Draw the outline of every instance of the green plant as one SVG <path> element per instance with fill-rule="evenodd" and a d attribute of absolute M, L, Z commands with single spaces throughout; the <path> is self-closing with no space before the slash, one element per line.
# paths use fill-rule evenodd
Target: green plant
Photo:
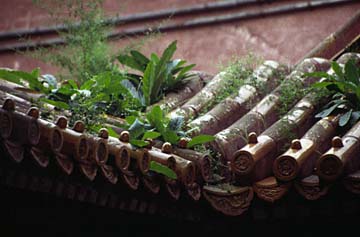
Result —
<path fill-rule="evenodd" d="M 236 97 L 241 86 L 246 84 L 254 86 L 259 89 L 262 88 L 255 78 L 252 75 L 254 68 L 258 66 L 263 60 L 251 53 L 249 54 L 243 57 L 235 57 L 226 64 L 220 66 L 220 71 L 224 73 L 221 75 L 222 79 L 218 91 L 214 100 L 209 103 L 200 111 L 200 115 L 204 115 L 212 109 L 214 105 L 218 104 L 226 98 L 231 97 Z M 190 118 L 189 121 L 190 121 L 194 118 Z"/>
<path fill-rule="evenodd" d="M 253 71 L 257 66 L 261 64 L 263 60 L 257 56 L 251 53 L 245 56 L 240 58 L 236 57 L 231 60 L 225 66 L 221 66 L 220 70 L 225 72 L 224 77 L 224 81 L 225 85 L 223 90 L 216 99 L 216 103 L 218 103 L 229 96 L 235 96 L 241 86 L 248 84 L 253 86 L 257 88 L 262 88 L 261 86 L 253 76 Z"/>
<path fill-rule="evenodd" d="M 182 83 L 184 83 L 184 80 L 190 76 L 188 73 L 195 65 L 193 64 L 185 66 L 186 61 L 178 59 L 171 60 L 176 49 L 176 41 L 174 41 L 166 48 L 160 57 L 153 53 L 149 59 L 138 51 L 132 50 L 127 54 L 121 54 L 118 58 L 119 62 L 135 70 L 140 71 L 143 75 L 129 74 L 129 76 L 132 87 L 137 89 L 137 93 L 135 97 L 139 98 L 146 106 L 148 106 L 160 100 L 165 93 L 175 89 Z M 131 90 L 135 92 L 134 89 Z"/>
<path fill-rule="evenodd" d="M 104 19 L 102 8 L 103 0 L 86 1 L 80 0 L 55 0 L 51 2 L 40 0 L 33 0 L 38 6 L 48 11 L 52 20 L 63 25 L 65 30 L 57 33 L 64 39 L 65 44 L 52 49 L 44 48 L 37 48 L 32 56 L 60 67 L 62 71 L 59 75 L 59 80 L 49 88 L 31 87 L 47 96 L 41 100 L 61 108 L 76 112 L 79 117 L 84 117 L 90 114 L 96 114 L 96 109 L 100 114 L 105 113 L 116 116 L 125 117 L 143 111 L 146 106 L 160 99 L 164 93 L 175 88 L 189 76 L 188 71 L 195 65 L 185 65 L 186 61 L 177 59 L 171 60 L 176 48 L 176 41 L 169 45 L 159 58 L 155 53 L 149 59 L 136 50 L 120 49 L 125 53 L 120 54 L 109 47 L 107 37 L 110 26 Z M 126 65 L 133 69 L 141 71 L 142 75 L 131 74 L 121 70 L 115 63 L 116 57 Z M 95 111 L 84 111 L 78 103 L 79 99 L 85 101 L 81 105 Z"/>
<path fill-rule="evenodd" d="M 17 84 L 43 94 L 38 101 L 34 101 L 39 104 L 46 103 L 53 105 L 55 108 L 67 110 L 71 113 L 69 124 L 71 126 L 78 120 L 84 121 L 88 131 L 96 133 L 100 124 L 105 124 L 105 113 L 115 114 L 115 112 L 124 111 L 128 108 L 136 108 L 137 100 L 133 101 L 133 98 L 125 87 L 121 83 L 122 75 L 115 75 L 108 72 L 95 76 L 79 87 L 74 80 L 68 80 L 61 83 L 53 76 L 48 74 L 40 76 L 40 70 L 36 69 L 29 73 L 22 71 L 0 69 L 0 78 Z M 122 110 L 121 105 L 126 109 Z"/>
<path fill-rule="evenodd" d="M 36 68 L 29 73 L 24 71 L 16 70 L 0 69 L 0 78 L 22 86 L 28 87 L 29 89 L 37 91 L 43 93 L 49 93 L 52 88 L 53 83 L 49 80 L 49 82 L 47 78 L 42 78 L 42 80 L 39 80 L 40 74 L 40 69 Z M 48 83 L 49 87 L 44 86 L 44 83 Z"/>
<path fill-rule="evenodd" d="M 309 89 L 308 88 L 304 88 L 303 84 L 300 78 L 296 77 L 292 77 L 290 78 L 283 78 L 280 85 L 281 89 L 279 93 L 279 106 L 277 107 L 279 115 L 281 116 L 286 114 L 293 105 L 296 100 L 303 97 L 308 93 L 309 93 Z"/>
<path fill-rule="evenodd" d="M 196 136 L 192 138 L 191 139 L 188 143 L 187 146 L 188 149 L 193 148 L 197 146 L 202 145 L 209 142 L 213 141 L 215 139 L 214 136 L 210 135 L 199 135 L 197 136 Z"/>
<path fill-rule="evenodd" d="M 151 161 L 149 170 L 154 171 L 154 172 L 162 174 L 167 177 L 171 179 L 177 179 L 177 175 L 176 174 L 173 170 L 157 162 L 153 161 Z"/>
<path fill-rule="evenodd" d="M 73 79 L 79 84 L 83 83 L 94 76 L 105 71 L 119 71 L 115 64 L 116 52 L 113 53 L 107 42 L 107 35 L 110 27 L 104 23 L 104 15 L 102 9 L 103 0 L 94 0 L 90 1 L 76 0 L 55 0 L 50 2 L 41 0 L 35 0 L 35 4 L 45 10 L 50 14 L 52 20 L 63 25 L 66 30 L 57 32 L 64 40 L 65 44 L 57 46 L 54 48 L 38 48 L 29 55 L 58 67 L 62 70 L 58 77 L 63 80 Z"/>
<path fill-rule="evenodd" d="M 331 101 L 323 107 L 316 117 L 323 118 L 332 114 L 341 114 L 339 121 L 339 126 L 344 126 L 348 124 L 353 124 L 360 119 L 360 68 L 358 68 L 353 60 L 349 60 L 342 68 L 337 62 L 332 62 L 331 67 L 334 73 L 316 72 L 306 74 L 310 76 L 322 77 L 325 79 L 313 85 L 314 88 L 324 89 L 325 88 L 333 94 Z"/>
<path fill-rule="evenodd" d="M 176 146 L 181 137 L 186 137 L 186 135 L 182 128 L 184 121 L 183 117 L 179 116 L 177 117 L 167 118 L 163 110 L 158 106 L 154 106 L 151 111 L 147 113 L 145 117 L 129 116 L 125 119 L 127 123 L 124 127 L 126 129 L 130 132 L 130 143 L 134 145 L 139 147 L 143 147 L 148 145 L 147 139 L 159 139 L 165 142 L 168 142 Z M 204 135 L 200 135 L 195 137 L 190 140 L 187 146 L 188 148 L 192 148 L 197 145 L 212 141 L 214 139 L 213 136 Z"/>

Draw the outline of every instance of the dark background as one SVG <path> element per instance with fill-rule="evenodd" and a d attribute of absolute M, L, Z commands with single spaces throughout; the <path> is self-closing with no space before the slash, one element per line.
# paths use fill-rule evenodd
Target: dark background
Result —
<path fill-rule="evenodd" d="M 54 195 L 28 191 L 23 191 L 16 188 L 1 185 L 0 190 L 1 202 L 0 200 L 1 230 L 2 236 L 20 236 L 37 234 L 35 236 L 72 236 L 76 235 L 85 236 L 190 236 L 196 235 L 201 236 L 293 236 L 344 236 L 357 231 L 360 222 L 359 207 L 360 203 L 359 198 L 345 191 L 340 193 L 333 190 L 323 200 L 312 202 L 304 201 L 294 193 L 277 203 L 273 204 L 268 204 L 256 199 L 249 210 L 241 217 L 225 217 L 214 212 L 201 203 L 196 207 L 204 210 L 193 210 L 197 213 L 191 219 L 180 215 L 167 215 L 163 213 L 152 214 L 140 214 L 114 208 L 102 207 L 92 204 L 55 197 Z"/>

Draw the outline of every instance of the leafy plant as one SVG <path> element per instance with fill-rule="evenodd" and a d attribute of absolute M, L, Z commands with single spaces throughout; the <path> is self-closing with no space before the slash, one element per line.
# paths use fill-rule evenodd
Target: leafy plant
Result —
<path fill-rule="evenodd" d="M 135 113 L 136 114 L 138 110 L 142 110 L 143 107 L 141 101 L 137 98 L 133 96 L 133 92 L 126 87 L 126 74 L 115 72 L 105 72 L 95 76 L 90 80 L 83 84 L 80 88 L 83 91 L 91 92 L 87 102 L 100 106 L 105 109 L 106 113 L 116 116 L 124 117 Z"/>
<path fill-rule="evenodd" d="M 252 77 L 253 70 L 259 65 L 261 64 L 263 60 L 255 55 L 250 53 L 245 56 L 240 58 L 236 57 L 229 61 L 225 66 L 221 66 L 220 70 L 225 72 L 224 76 L 225 78 L 224 82 L 226 85 L 223 90 L 216 99 L 216 104 L 220 102 L 227 97 L 236 94 L 241 86 L 245 84 L 249 84 L 254 86 L 257 88 L 261 86 L 256 84 L 256 79 Z"/>
<path fill-rule="evenodd" d="M 157 162 L 153 161 L 151 161 L 149 170 L 154 171 L 154 172 L 162 174 L 171 179 L 177 179 L 177 176 L 175 172 L 171 169 Z"/>
<path fill-rule="evenodd" d="M 319 118 L 323 118 L 332 114 L 341 114 L 339 121 L 339 126 L 344 126 L 348 124 L 352 124 L 360 119 L 360 68 L 358 68 L 353 60 L 349 60 L 343 67 L 336 62 L 332 62 L 331 67 L 333 72 L 329 73 L 321 72 L 308 73 L 307 75 L 312 76 L 321 77 L 325 78 L 320 82 L 316 83 L 312 86 L 315 88 L 325 89 L 329 91 L 333 94 L 331 101 L 323 107 L 321 111 L 315 116 Z"/>
<path fill-rule="evenodd" d="M 158 138 L 166 142 L 170 142 L 172 144 L 177 144 L 180 137 L 186 135 L 181 130 L 183 123 L 183 117 L 175 117 L 171 119 L 166 118 L 164 113 L 159 106 L 154 106 L 151 111 L 146 114 L 145 118 L 130 116 L 126 118 L 127 124 L 125 128 L 130 132 L 130 136 L 131 138 L 130 143 L 137 146 L 141 147 L 147 145 L 146 139 L 154 139 Z"/>
<path fill-rule="evenodd" d="M 69 124 L 71 126 L 78 120 L 84 121 L 89 131 L 96 132 L 94 129 L 105 122 L 105 113 L 109 113 L 115 115 L 127 115 L 133 113 L 128 108 L 136 109 L 139 104 L 137 100 L 134 100 L 130 93 L 121 83 L 122 75 L 108 72 L 97 75 L 80 86 L 73 80 L 64 81 L 60 83 L 54 76 L 48 74 L 40 76 L 40 70 L 36 69 L 29 73 L 22 71 L 0 69 L 0 78 L 12 82 L 29 89 L 44 94 L 36 103 L 47 103 L 52 105 L 59 109 L 69 110 L 71 113 Z"/>
<path fill-rule="evenodd" d="M 178 87 L 183 81 L 191 75 L 188 73 L 195 65 L 193 64 L 185 66 L 186 62 L 187 61 L 179 59 L 171 60 L 176 49 L 176 41 L 174 41 L 166 48 L 160 57 L 153 53 L 151 54 L 150 58 L 148 58 L 136 50 L 132 50 L 127 54 L 121 54 L 118 58 L 119 62 L 128 67 L 142 73 L 142 75 L 134 74 L 129 74 L 131 84 L 133 88 L 137 88 L 137 91 L 132 89 L 136 98 L 143 98 L 144 105 L 148 106 L 160 100 L 165 93 Z"/>
<path fill-rule="evenodd" d="M 215 99 L 202 108 L 199 115 L 205 114 L 217 104 L 218 104 L 228 97 L 237 97 L 238 93 L 240 87 L 246 84 L 251 85 L 257 88 L 261 89 L 260 85 L 257 81 L 252 75 L 254 68 L 258 66 L 261 62 L 263 60 L 253 54 L 249 53 L 249 54 L 243 57 L 234 57 L 228 62 L 224 65 L 220 65 L 220 71 L 224 73 L 220 76 L 222 77 L 221 84 L 218 88 Z M 196 128 L 193 129 L 196 130 Z"/>
<path fill-rule="evenodd" d="M 32 90 L 43 93 L 47 93 L 51 90 L 52 84 L 53 83 L 49 83 L 49 87 L 45 87 L 43 83 L 48 82 L 46 78 L 42 78 L 44 79 L 42 81 L 38 79 L 40 76 L 40 70 L 41 69 L 37 68 L 30 72 L 31 73 L 28 72 L 16 70 L 0 69 L 0 78 L 17 84 L 22 86 L 27 87 Z"/>
<path fill-rule="evenodd" d="M 146 114 L 145 118 L 133 116 L 130 116 L 126 118 L 127 125 L 123 127 L 130 132 L 130 143 L 134 145 L 139 147 L 143 147 L 148 145 L 147 139 L 157 139 L 176 145 L 181 137 L 186 137 L 186 135 L 182 128 L 184 121 L 183 117 L 179 116 L 177 117 L 167 118 L 159 105 L 153 107 L 151 111 Z M 200 145 L 211 141 L 215 138 L 213 136 L 205 135 L 200 135 L 192 138 L 189 142 L 187 146 L 188 148 L 192 148 L 198 145 Z"/>
<path fill-rule="evenodd" d="M 81 84 L 96 75 L 105 71 L 119 71 L 115 64 L 115 56 L 117 53 L 112 50 L 107 42 L 107 35 L 110 28 L 104 22 L 104 14 L 102 10 L 103 0 L 84 1 L 80 0 L 56 0 L 52 1 L 36 0 L 35 4 L 48 12 L 53 20 L 63 25 L 66 30 L 57 32 L 64 40 L 65 44 L 57 46 L 53 49 L 45 48 L 37 48 L 34 52 L 28 53 L 32 56 L 47 63 L 50 63 L 62 69 L 62 73 L 58 76 L 63 80 L 72 79 Z"/>
<path fill-rule="evenodd" d="M 308 88 L 304 88 L 303 84 L 300 78 L 296 77 L 292 77 L 288 78 L 283 78 L 280 85 L 281 89 L 279 95 L 279 101 L 278 112 L 280 116 L 285 115 L 293 105 L 295 101 L 309 93 L 309 89 Z"/>
<path fill-rule="evenodd" d="M 192 148 L 198 145 L 201 145 L 212 141 L 216 138 L 214 136 L 208 135 L 199 135 L 194 137 L 188 142 L 187 147 L 188 148 Z"/>

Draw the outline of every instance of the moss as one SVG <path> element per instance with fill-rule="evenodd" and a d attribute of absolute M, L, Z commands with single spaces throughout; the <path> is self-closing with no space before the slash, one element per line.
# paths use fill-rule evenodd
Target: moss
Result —
<path fill-rule="evenodd" d="M 251 53 L 243 57 L 233 57 L 229 62 L 224 65 L 220 65 L 220 71 L 224 73 L 223 78 L 223 82 L 221 91 L 217 94 L 216 99 L 210 103 L 205 107 L 201 110 L 199 114 L 200 116 L 207 113 L 214 105 L 218 104 L 226 98 L 230 96 L 236 96 L 237 93 L 240 87 L 246 84 L 251 85 L 255 87 L 259 87 L 257 80 L 252 75 L 255 68 L 263 62 L 263 59 Z"/>
<path fill-rule="evenodd" d="M 245 84 L 253 85 L 256 88 L 261 87 L 258 81 L 254 76 L 253 78 L 253 73 L 254 69 L 260 65 L 264 61 L 261 58 L 251 53 L 250 53 L 244 57 L 240 58 L 239 57 L 235 57 L 221 70 L 225 72 L 224 78 L 225 76 L 225 81 L 226 85 L 223 92 L 218 96 L 216 100 L 218 103 L 224 99 L 235 94 L 239 89 L 239 88 Z"/>
<path fill-rule="evenodd" d="M 280 105 L 279 103 L 278 112 L 280 116 L 282 116 L 286 114 L 290 109 L 293 106 L 294 102 L 303 97 L 309 92 L 309 89 L 304 88 L 300 78 L 292 78 L 290 79 L 284 79 L 281 83 L 281 89 L 279 95 Z"/>

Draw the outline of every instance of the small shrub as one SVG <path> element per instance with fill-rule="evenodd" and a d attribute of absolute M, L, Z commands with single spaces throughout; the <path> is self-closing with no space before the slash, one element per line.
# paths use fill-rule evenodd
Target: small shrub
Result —
<path fill-rule="evenodd" d="M 355 62 L 351 58 L 342 68 L 337 62 L 332 62 L 331 67 L 333 71 L 332 73 L 318 72 L 307 74 L 310 76 L 315 76 L 325 78 L 321 82 L 315 83 L 314 88 L 321 89 L 325 89 L 331 93 L 332 93 L 332 98 L 330 102 L 324 106 L 318 114 L 316 114 L 316 117 L 321 118 L 334 114 L 341 114 L 339 121 L 339 126 L 344 126 L 348 124 L 352 125 L 360 119 L 360 68 L 356 66 Z"/>

